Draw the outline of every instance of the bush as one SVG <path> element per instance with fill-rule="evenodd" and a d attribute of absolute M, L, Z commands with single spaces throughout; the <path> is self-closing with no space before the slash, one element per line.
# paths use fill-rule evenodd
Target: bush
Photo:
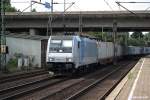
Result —
<path fill-rule="evenodd" d="M 10 59 L 7 64 L 7 67 L 8 71 L 12 72 L 17 71 L 17 59 Z"/>

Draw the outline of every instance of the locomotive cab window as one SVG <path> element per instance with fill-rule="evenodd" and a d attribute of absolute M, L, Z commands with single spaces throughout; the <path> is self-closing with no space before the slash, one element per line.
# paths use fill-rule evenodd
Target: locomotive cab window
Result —
<path fill-rule="evenodd" d="M 72 40 L 51 40 L 50 44 L 50 48 L 49 52 L 54 53 L 71 53 L 72 51 Z"/>
<path fill-rule="evenodd" d="M 63 47 L 72 47 L 72 41 L 70 40 L 63 40 L 63 45 L 62 43 Z"/>

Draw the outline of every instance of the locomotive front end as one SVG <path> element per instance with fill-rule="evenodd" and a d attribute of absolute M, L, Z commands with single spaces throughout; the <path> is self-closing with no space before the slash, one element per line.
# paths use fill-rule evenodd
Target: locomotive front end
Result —
<path fill-rule="evenodd" d="M 73 44 L 72 36 L 51 36 L 49 39 L 47 49 L 47 57 L 46 62 L 47 60 L 47 65 L 48 69 L 54 72 L 55 73 L 64 73 L 72 71 L 73 68 L 74 70 L 73 52 L 72 48 Z"/>

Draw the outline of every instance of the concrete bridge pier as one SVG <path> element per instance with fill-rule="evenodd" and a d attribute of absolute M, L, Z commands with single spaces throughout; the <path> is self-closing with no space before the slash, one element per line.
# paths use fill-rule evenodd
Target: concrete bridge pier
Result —
<path fill-rule="evenodd" d="M 31 28 L 29 30 L 29 35 L 38 35 L 39 33 L 37 29 Z"/>

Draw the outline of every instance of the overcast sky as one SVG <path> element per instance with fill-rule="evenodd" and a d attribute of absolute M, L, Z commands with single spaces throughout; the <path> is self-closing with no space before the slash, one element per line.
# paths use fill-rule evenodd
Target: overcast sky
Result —
<path fill-rule="evenodd" d="M 119 7 L 118 6 L 115 2 L 116 1 L 120 1 L 129 2 L 133 1 L 138 2 L 150 2 L 150 1 L 150 0 L 66 0 L 67 3 L 75 2 L 75 3 L 72 7 L 67 10 L 70 11 L 106 11 L 111 10 L 109 11 L 116 10 L 124 10 L 123 8 Z M 21 11 L 30 5 L 31 0 L 11 0 L 11 4 L 16 8 L 21 10 Z M 150 3 L 148 5 L 148 3 L 146 4 L 121 4 L 130 10 L 144 10 L 150 7 Z M 51 10 L 46 8 L 42 5 L 36 4 L 32 7 L 34 8 L 38 11 L 41 12 L 45 11 L 49 11 Z M 54 11 L 63 11 L 63 6 L 64 8 L 63 4 L 58 4 L 56 5 L 55 3 L 54 7 Z M 52 0 L 55 2 L 62 3 L 65 1 L 63 0 Z M 50 2 L 52 1 L 50 0 L 41 0 L 42 3 L 45 3 L 45 1 Z M 69 5 L 71 4 L 66 4 L 66 9 Z M 25 11 L 30 11 L 30 9 L 29 9 Z M 39 0 L 34 0 L 37 1 L 41 1 Z M 23 3 L 20 2 L 25 2 Z"/>

